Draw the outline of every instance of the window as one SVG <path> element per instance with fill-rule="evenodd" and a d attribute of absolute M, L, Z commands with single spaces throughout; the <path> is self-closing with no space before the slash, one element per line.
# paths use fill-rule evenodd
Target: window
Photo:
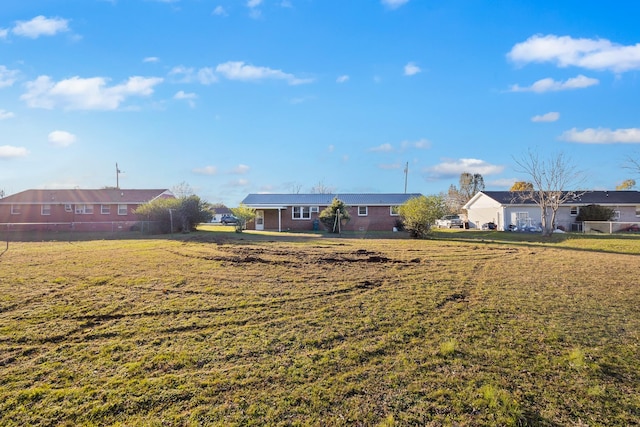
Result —
<path fill-rule="evenodd" d="M 390 215 L 393 216 L 399 216 L 399 206 L 390 206 Z"/>
<path fill-rule="evenodd" d="M 299 206 L 301 207 L 293 207 L 292 215 L 292 219 L 310 219 L 310 207 L 303 207 Z"/>
<path fill-rule="evenodd" d="M 67 212 L 71 212 L 73 211 L 72 206 L 71 204 L 65 204 L 65 211 Z"/>
<path fill-rule="evenodd" d="M 51 205 L 49 204 L 43 204 L 41 207 L 41 215 L 51 215 Z"/>
<path fill-rule="evenodd" d="M 577 216 L 579 213 L 579 207 L 575 206 L 572 206 L 570 210 L 570 215 L 573 216 Z"/>
<path fill-rule="evenodd" d="M 640 205 L 638 206 L 636 206 L 636 216 L 639 217 L 640 217 Z"/>
<path fill-rule="evenodd" d="M 11 214 L 14 215 L 19 215 L 21 212 L 21 205 L 11 205 Z"/>
<path fill-rule="evenodd" d="M 118 207 L 118 215 L 127 215 L 127 205 L 125 204 L 119 204 Z"/>
<path fill-rule="evenodd" d="M 319 211 L 319 207 L 317 206 L 314 206 L 310 207 L 310 212 L 313 213 L 318 213 Z"/>
<path fill-rule="evenodd" d="M 88 205 L 80 204 L 75 206 L 75 213 L 78 214 L 93 214 L 93 205 Z"/>
<path fill-rule="evenodd" d="M 110 205 L 101 205 L 101 214 L 106 214 L 106 215 L 110 214 Z"/>
<path fill-rule="evenodd" d="M 619 220 L 620 218 L 620 212 L 619 210 L 615 210 L 614 212 L 613 219 L 615 221 Z"/>
<path fill-rule="evenodd" d="M 367 216 L 368 212 L 368 207 L 366 206 L 358 206 L 358 216 Z"/>

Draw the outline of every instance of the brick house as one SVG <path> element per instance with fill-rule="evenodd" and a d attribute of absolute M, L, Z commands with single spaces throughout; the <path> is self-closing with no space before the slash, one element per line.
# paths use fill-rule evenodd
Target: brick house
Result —
<path fill-rule="evenodd" d="M 0 200 L 0 226 L 13 230 L 48 230 L 109 231 L 130 230 L 138 221 L 138 217 L 133 213 L 138 206 L 159 198 L 174 198 L 173 194 L 168 189 L 94 189 L 56 189 L 52 190 L 28 190 L 5 197 Z"/>
<path fill-rule="evenodd" d="M 411 198 L 421 196 L 419 193 L 406 194 L 402 193 L 398 194 L 391 194 L 249 194 L 241 203 L 256 210 L 256 220 L 247 226 L 254 230 L 295 231 L 314 230 L 314 227 L 325 228 L 316 221 L 321 211 L 331 204 L 335 197 L 347 205 L 351 220 L 343 227 L 344 231 L 392 231 L 399 219 L 397 208 Z"/>

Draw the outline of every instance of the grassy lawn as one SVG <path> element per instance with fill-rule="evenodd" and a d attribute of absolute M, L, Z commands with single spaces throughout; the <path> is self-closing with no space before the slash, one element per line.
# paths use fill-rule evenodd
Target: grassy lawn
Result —
<path fill-rule="evenodd" d="M 355 234 L 331 239 L 321 234 L 233 233 L 232 227 L 205 227 L 196 233 L 166 237 L 89 240 L 62 235 L 58 241 L 36 237 L 15 239 L 0 250 L 0 426 L 44 425 L 196 426 L 201 425 L 361 425 L 365 426 L 456 425 L 628 426 L 640 424 L 640 236 L 602 236 L 558 235 L 549 240 L 536 235 L 472 231 L 437 231 L 431 240 L 407 240 L 403 233 Z"/>

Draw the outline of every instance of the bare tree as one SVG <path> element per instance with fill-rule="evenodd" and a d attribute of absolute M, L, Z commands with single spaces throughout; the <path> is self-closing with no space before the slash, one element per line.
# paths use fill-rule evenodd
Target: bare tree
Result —
<path fill-rule="evenodd" d="M 639 175 L 640 175 L 640 160 L 636 157 L 630 155 L 626 160 L 626 163 L 624 164 L 624 168 L 628 169 Z"/>
<path fill-rule="evenodd" d="M 333 188 L 326 185 L 325 185 L 323 181 L 319 181 L 317 184 L 312 187 L 310 192 L 313 194 L 329 194 L 333 193 L 334 189 Z"/>
<path fill-rule="evenodd" d="M 466 172 L 462 172 L 459 178 L 459 188 L 452 184 L 449 188 L 447 195 L 447 201 L 446 203 L 449 210 L 454 213 L 459 213 L 464 205 L 478 192 L 485 189 L 484 179 L 481 174 L 477 173 L 473 174 Z"/>
<path fill-rule="evenodd" d="M 587 191 L 577 190 L 583 182 L 583 175 L 562 153 L 546 158 L 541 159 L 537 153 L 530 150 L 522 158 L 514 159 L 521 173 L 525 173 L 530 177 L 530 181 L 533 185 L 530 189 L 514 193 L 514 199 L 521 201 L 532 201 L 540 207 L 543 236 L 550 236 L 554 229 L 556 215 L 560 206 L 565 202 L 576 199 Z"/>
<path fill-rule="evenodd" d="M 183 199 L 193 195 L 195 194 L 193 188 L 186 182 L 184 181 L 174 186 L 171 190 L 175 196 L 179 199 Z"/>

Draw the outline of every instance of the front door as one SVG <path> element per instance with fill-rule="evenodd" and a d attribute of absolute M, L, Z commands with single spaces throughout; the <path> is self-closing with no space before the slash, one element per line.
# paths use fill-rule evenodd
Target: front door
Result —
<path fill-rule="evenodd" d="M 264 211 L 262 210 L 256 210 L 255 225 L 255 229 L 258 231 L 264 230 Z"/>

